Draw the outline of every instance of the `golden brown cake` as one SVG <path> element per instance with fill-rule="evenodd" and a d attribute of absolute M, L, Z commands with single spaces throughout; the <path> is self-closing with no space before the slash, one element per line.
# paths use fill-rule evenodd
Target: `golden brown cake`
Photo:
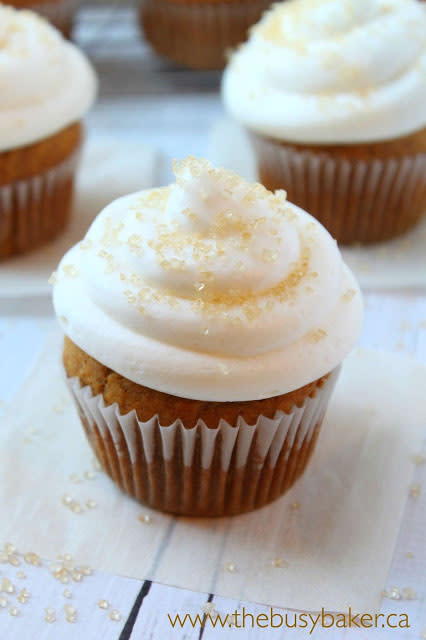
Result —
<path fill-rule="evenodd" d="M 390 141 L 353 145 L 312 145 L 283 143 L 252 132 L 251 137 L 257 156 L 260 181 L 269 189 L 273 190 L 285 187 L 290 200 L 310 212 L 324 225 L 340 244 L 374 243 L 390 239 L 403 233 L 414 227 L 426 211 L 426 128 L 418 132 Z"/>
<path fill-rule="evenodd" d="M 196 69 L 222 69 L 225 64 L 227 51 L 246 39 L 249 27 L 259 19 L 263 11 L 270 5 L 272 0 L 142 0 L 140 14 L 142 27 L 147 40 L 157 53 L 170 59 L 177 63 Z"/>
<path fill-rule="evenodd" d="M 77 165 L 83 136 L 83 129 L 79 123 L 75 123 L 64 130 L 40 142 L 24 147 L 0 153 L 0 192 L 12 194 L 16 192 L 16 197 L 11 196 L 8 204 L 0 203 L 0 259 L 33 249 L 53 238 L 66 226 L 70 212 L 75 169 Z M 20 185 L 22 181 L 39 191 L 39 198 L 19 198 Z"/>
<path fill-rule="evenodd" d="M 155 509 L 184 515 L 213 516 L 241 513 L 265 505 L 288 490 L 305 469 L 314 448 L 341 362 L 356 340 L 363 319 L 360 289 L 330 235 L 316 220 L 287 201 L 284 191 L 273 193 L 234 174 L 192 157 L 173 165 L 177 182 L 167 187 L 143 191 L 114 201 L 99 214 L 84 238 L 64 256 L 54 276 L 54 309 L 66 336 L 62 355 L 66 376 L 89 441 L 103 468 L 123 490 Z"/>
<path fill-rule="evenodd" d="M 154 450 L 151 461 L 147 460 L 138 422 L 133 422 L 133 428 L 116 430 L 114 440 L 91 423 L 81 405 L 77 402 L 82 422 L 90 444 L 103 469 L 122 489 L 152 508 L 178 514 L 204 516 L 230 515 L 249 511 L 271 502 L 289 489 L 304 471 L 314 450 L 323 416 L 319 415 L 309 434 L 301 441 L 288 439 L 281 448 L 278 458 L 271 464 L 271 453 L 262 458 L 257 451 L 255 438 L 251 443 L 243 469 L 238 467 L 236 455 L 232 457 L 229 467 L 224 472 L 220 463 L 225 448 L 221 437 L 217 437 L 210 467 L 204 470 L 201 463 L 203 450 L 201 437 L 196 440 L 193 453 L 193 464 L 187 469 L 183 462 L 183 436 L 177 432 L 174 454 L 170 460 L 164 460 L 161 444 L 162 433 L 158 426 L 154 434 Z M 256 425 L 260 415 L 273 420 L 279 412 L 290 414 L 299 408 L 303 408 L 308 398 L 314 399 L 321 391 L 329 376 L 324 376 L 295 391 L 263 400 L 240 402 L 206 402 L 177 397 L 134 383 L 101 364 L 75 345 L 71 340 L 65 338 L 63 356 L 64 368 L 69 379 L 77 379 L 81 387 L 89 387 L 93 395 L 103 399 L 106 406 L 116 405 L 123 416 L 134 410 L 140 422 L 146 422 L 156 415 L 158 424 L 167 427 L 179 421 L 185 430 L 195 429 L 200 420 L 211 429 L 217 429 L 221 420 L 225 420 L 236 431 L 241 418 L 249 425 Z M 129 438 L 136 444 L 131 452 L 126 443 Z"/>
<path fill-rule="evenodd" d="M 79 50 L 68 42 L 45 20 L 34 13 L 0 5 L 0 18 L 3 40 L 0 85 L 4 88 L 0 95 L 0 260 L 33 249 L 50 240 L 65 227 L 70 213 L 74 178 L 83 137 L 83 129 L 80 121 L 94 101 L 96 90 L 95 75 L 87 60 Z M 19 70 L 14 76 L 10 69 Z"/>
<path fill-rule="evenodd" d="M 313 398 L 317 389 L 322 387 L 328 375 L 323 377 L 289 393 L 259 400 L 240 402 L 209 402 L 179 397 L 157 391 L 131 381 L 98 362 L 74 344 L 69 338 L 65 337 L 63 356 L 63 361 L 66 373 L 69 378 L 77 377 L 82 387 L 89 386 L 94 396 L 101 394 L 107 406 L 116 403 L 121 413 L 126 414 L 135 409 L 140 421 L 146 421 L 157 414 L 160 424 L 168 426 L 180 418 L 186 428 L 192 429 L 200 419 L 211 429 L 217 428 L 220 419 L 225 419 L 230 425 L 235 425 L 240 416 L 249 424 L 254 424 L 260 414 L 272 420 L 278 410 L 289 414 L 295 406 L 301 407 L 308 396 Z"/>

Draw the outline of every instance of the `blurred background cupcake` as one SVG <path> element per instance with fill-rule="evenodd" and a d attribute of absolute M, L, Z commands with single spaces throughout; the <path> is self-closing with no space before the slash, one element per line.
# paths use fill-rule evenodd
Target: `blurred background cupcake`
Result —
<path fill-rule="evenodd" d="M 74 177 L 83 137 L 82 118 L 94 102 L 97 84 L 95 75 L 86 57 L 44 19 L 29 11 L 20 11 L 0 4 L 0 85 L 2 89 L 0 96 L 0 259 L 30 250 L 52 238 L 66 226 L 70 212 Z"/>
<path fill-rule="evenodd" d="M 228 49 L 246 40 L 248 28 L 260 18 L 264 10 L 271 4 L 272 0 L 141 0 L 140 17 L 145 36 L 157 53 L 170 59 L 177 63 L 196 69 L 222 69 L 225 64 L 225 55 Z"/>
<path fill-rule="evenodd" d="M 252 184 L 203 160 L 188 159 L 174 165 L 176 182 L 168 187 L 147 190 L 118 199 L 100 212 L 83 240 L 65 255 L 56 272 L 53 297 L 56 314 L 66 336 L 63 355 L 65 369 L 88 439 L 103 468 L 122 489 L 155 509 L 188 515 L 211 516 L 240 513 L 260 507 L 286 492 L 307 467 L 341 363 L 356 342 L 362 322 L 362 299 L 356 280 L 344 262 L 334 240 L 314 218 L 286 201 L 285 191 L 271 193 L 259 184 Z"/>
<path fill-rule="evenodd" d="M 47 19 L 68 38 L 70 37 L 72 30 L 75 15 L 82 0 L 8 0 L 7 4 L 19 9 L 29 9 L 40 14 Z"/>
<path fill-rule="evenodd" d="M 251 132 L 262 183 L 270 189 L 285 188 L 289 199 L 314 214 L 340 243 L 376 242 L 401 234 L 417 222 L 426 209 L 426 7 L 417 0 L 322 0 L 293 0 L 275 5 L 252 30 L 249 41 L 236 52 L 225 72 L 223 84 L 223 98 L 228 111 Z"/>

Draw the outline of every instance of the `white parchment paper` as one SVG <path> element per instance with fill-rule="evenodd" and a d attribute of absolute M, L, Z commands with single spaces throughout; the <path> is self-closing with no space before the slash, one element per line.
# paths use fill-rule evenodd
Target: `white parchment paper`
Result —
<path fill-rule="evenodd" d="M 346 610 L 348 605 L 361 611 L 371 611 L 379 606 L 414 468 L 411 456 L 419 451 L 426 424 L 424 393 L 426 386 L 426 368 L 409 357 L 371 350 L 358 350 L 346 360 L 332 400 L 314 457 L 305 475 L 286 496 L 257 512 L 232 518 L 216 519 L 185 519 L 152 512 L 121 493 L 102 472 L 89 479 L 83 473 L 93 468 L 93 458 L 61 374 L 59 360 L 61 337 L 54 333 L 29 378 L 12 402 L 0 426 L 0 540 L 11 540 L 23 550 L 33 550 L 52 560 L 58 553 L 69 552 L 82 563 L 117 574 L 156 581 L 225 596 L 303 610 Z M 80 515 L 61 503 L 64 495 L 69 495 L 84 508 Z M 151 515 L 151 523 L 139 521 L 140 514 Z M 97 503 L 96 509 L 85 506 L 90 499 Z M 282 559 L 282 567 L 273 566 L 275 559 Z M 235 566 L 232 572 L 226 569 L 228 562 Z"/>

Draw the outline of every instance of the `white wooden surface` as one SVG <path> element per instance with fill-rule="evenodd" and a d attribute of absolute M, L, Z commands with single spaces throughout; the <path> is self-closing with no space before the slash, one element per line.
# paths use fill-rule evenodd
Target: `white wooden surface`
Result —
<path fill-rule="evenodd" d="M 0 608 L 0 640 L 32 640 L 36 638 L 51 640 L 67 640 L 79 636 L 85 640 L 109 639 L 114 640 L 151 638 L 161 640 L 169 638 L 199 638 L 200 628 L 193 629 L 187 624 L 183 630 L 172 629 L 166 614 L 200 613 L 210 594 L 195 593 L 157 584 L 145 584 L 138 581 L 97 572 L 78 583 L 63 584 L 53 579 L 46 567 L 34 568 L 22 562 L 20 568 L 0 563 L 0 579 L 7 575 L 20 590 L 25 586 L 31 594 L 27 604 L 17 603 L 16 594 L 6 595 L 12 605 L 18 606 L 21 614 L 12 618 L 7 609 Z M 396 295 L 376 293 L 366 295 L 366 319 L 360 342 L 365 346 L 410 352 L 426 363 L 426 300 L 424 295 L 404 293 Z M 426 568 L 425 538 L 415 533 L 414 523 L 420 512 L 426 510 L 426 495 L 424 491 L 416 500 L 407 499 L 407 506 L 387 586 L 412 587 L 418 595 L 412 602 L 383 600 L 383 610 L 409 612 L 412 628 L 405 637 L 416 639 L 426 624 L 425 582 Z M 54 321 L 50 315 L 16 315 L 10 306 L 0 310 L 0 409 L 4 408 L 30 370 Z M 280 630 L 238 629 L 216 630 L 206 627 L 202 638 L 226 637 L 241 634 L 246 638 L 281 637 Z M 267 611 L 267 607 L 210 596 L 215 608 L 220 614 L 230 613 L 245 606 L 247 611 L 257 613 Z M 65 621 L 62 605 L 72 603 L 78 611 L 76 622 L 72 624 Z M 44 607 L 54 607 L 58 621 L 49 625 L 44 619 Z M 415 481 L 426 486 L 426 466 L 418 466 Z M 108 614 L 113 607 L 121 612 L 121 621 L 110 621 Z M 102 611 L 96 604 L 101 599 L 107 599 L 111 604 L 110 610 Z M 314 632 L 314 637 L 329 637 L 344 638 L 343 634 L 333 636 L 332 632 L 324 630 L 321 634 Z M 74 594 L 72 600 L 66 600 L 62 594 L 66 587 Z M 19 580 L 16 576 L 18 570 L 23 570 L 28 578 Z M 304 637 L 304 632 L 300 631 L 293 637 Z M 142 589 L 144 597 L 135 602 Z M 407 551 L 413 553 L 413 558 L 406 558 Z"/>
<path fill-rule="evenodd" d="M 202 613 L 202 607 L 208 599 L 221 614 L 230 613 L 244 606 L 248 612 L 259 613 L 268 609 L 252 603 L 240 603 L 209 594 L 196 593 L 97 572 L 81 581 L 64 585 L 53 579 L 46 567 L 36 568 L 23 563 L 20 567 L 0 563 L 0 581 L 7 575 L 20 590 L 25 586 L 31 594 L 26 605 L 16 601 L 16 594 L 5 594 L 10 603 L 6 608 L 0 607 L 0 640 L 65 640 L 78 637 L 84 640 L 140 640 L 150 638 L 154 640 L 233 637 L 256 638 L 309 637 L 305 631 L 289 632 L 281 630 L 235 629 L 220 630 L 192 628 L 187 624 L 183 630 L 172 629 L 166 614 Z M 219 111 L 217 94 L 218 74 L 197 74 L 175 69 L 166 62 L 156 59 L 140 41 L 133 11 L 111 8 L 103 12 L 92 10 L 82 12 L 76 32 L 77 40 L 92 56 L 101 78 L 101 102 L 88 122 L 88 127 L 110 130 L 155 144 L 170 156 L 186 153 L 202 154 L 205 150 L 205 132 Z M 29 299 L 18 302 L 9 299 L 0 305 L 0 411 L 17 390 L 32 366 L 53 322 L 48 299 Z M 366 295 L 366 318 L 361 343 L 367 346 L 410 352 L 426 363 L 426 299 L 424 294 L 405 292 L 386 294 L 377 292 Z M 414 522 L 420 511 L 426 512 L 426 490 L 415 500 L 408 500 L 387 586 L 412 587 L 417 591 L 417 599 L 410 601 L 383 600 L 383 611 L 408 611 L 412 628 L 405 634 L 394 632 L 394 636 L 415 640 L 426 627 L 426 537 L 414 534 Z M 75 623 L 66 622 L 62 606 L 72 603 L 78 611 Z M 347 634 L 330 630 L 312 634 L 316 638 L 344 638 Z M 414 480 L 426 486 L 426 465 L 416 467 Z M 49 624 L 44 620 L 45 606 L 56 609 L 56 622 Z M 111 621 L 107 615 L 112 608 L 120 610 L 121 621 Z M 96 604 L 101 598 L 111 602 L 110 610 L 101 610 Z M 19 615 L 14 617 L 9 614 L 9 606 L 19 607 Z M 73 593 L 70 601 L 62 596 L 65 587 Z M 373 637 L 388 638 L 390 631 L 380 631 Z M 143 118 L 137 114 L 136 104 L 143 105 Z M 21 569 L 26 575 L 25 579 L 16 578 Z M 371 636 L 365 631 L 356 637 L 366 638 Z"/>

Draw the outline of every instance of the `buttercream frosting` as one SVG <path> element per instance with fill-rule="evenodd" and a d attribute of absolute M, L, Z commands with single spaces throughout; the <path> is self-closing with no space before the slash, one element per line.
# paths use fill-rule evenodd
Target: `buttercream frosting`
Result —
<path fill-rule="evenodd" d="M 175 165 L 176 183 L 166 187 L 142 191 L 114 201 L 98 215 L 83 240 L 64 256 L 54 278 L 53 305 L 65 333 L 92 357 L 134 382 L 181 397 L 215 401 L 251 400 L 275 396 L 303 386 L 334 369 L 352 348 L 361 327 L 362 303 L 358 285 L 342 258 L 336 243 L 321 224 L 304 211 L 287 202 L 284 190 L 272 193 L 259 184 L 250 184 L 234 173 L 214 168 L 208 161 L 189 158 Z"/>
<path fill-rule="evenodd" d="M 0 4 L 0 152 L 34 143 L 57 132 L 81 118 L 94 102 L 97 84 L 95 74 L 88 60 L 80 50 L 62 37 L 60 33 L 44 19 L 30 11 L 24 10 L 19 11 Z"/>
<path fill-rule="evenodd" d="M 273 6 L 252 30 L 249 39 L 233 55 L 223 77 L 223 96 L 226 107 L 235 118 L 254 131 L 284 141 L 325 144 L 367 142 L 397 138 L 419 130 L 426 125 L 426 6 L 417 0 L 288 0 Z"/>

